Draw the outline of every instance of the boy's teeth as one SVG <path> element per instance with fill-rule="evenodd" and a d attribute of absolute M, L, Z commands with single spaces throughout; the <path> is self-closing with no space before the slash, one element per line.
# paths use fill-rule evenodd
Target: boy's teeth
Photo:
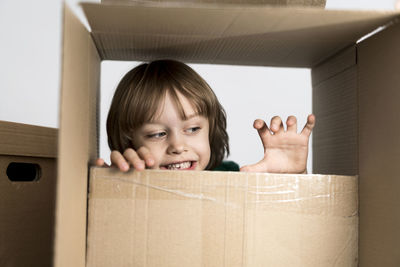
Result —
<path fill-rule="evenodd" d="M 167 168 L 170 170 L 185 169 L 190 167 L 191 166 L 191 162 L 189 161 L 187 162 L 177 163 L 168 165 Z"/>

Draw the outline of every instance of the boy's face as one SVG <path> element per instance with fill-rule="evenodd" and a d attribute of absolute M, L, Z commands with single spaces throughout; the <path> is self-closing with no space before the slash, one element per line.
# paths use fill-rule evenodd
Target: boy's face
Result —
<path fill-rule="evenodd" d="M 178 110 L 172 101 L 168 92 L 165 98 L 164 105 L 159 106 L 154 120 L 144 124 L 136 131 L 133 139 L 136 150 L 143 146 L 147 148 L 152 155 L 155 162 L 152 169 L 190 170 L 204 170 L 209 162 L 210 158 L 209 129 L 209 124 L 208 119 L 197 114 L 188 100 L 188 99 L 178 92 L 177 93 L 187 118 L 187 120 L 182 120 Z"/>

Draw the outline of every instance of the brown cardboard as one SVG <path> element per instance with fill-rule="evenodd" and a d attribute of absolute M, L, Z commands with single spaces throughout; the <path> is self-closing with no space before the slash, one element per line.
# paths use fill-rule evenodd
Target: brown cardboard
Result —
<path fill-rule="evenodd" d="M 133 172 L 126 174 L 105 168 L 92 168 L 90 180 L 88 227 L 88 251 L 87 266 L 261 266 L 357 266 L 358 218 L 358 186 L 356 177 L 340 176 L 257 174 L 252 173 L 155 171 Z"/>
<path fill-rule="evenodd" d="M 57 130 L 53 129 L 54 128 L 41 127 L 4 121 L 0 121 L 0 155 L 31 156 L 49 158 L 57 158 Z"/>
<path fill-rule="evenodd" d="M 52 266 L 54 246 L 55 214 L 55 185 L 56 181 L 57 129 L 0 121 L 0 128 L 0 253 L 0 266 Z M 27 182 L 11 182 L 7 174 L 7 170 L 10 163 L 27 163 L 40 165 L 40 177 L 37 181 Z"/>
<path fill-rule="evenodd" d="M 216 3 L 216 2 L 224 4 L 250 4 L 261 5 L 261 4 L 265 5 L 288 6 L 306 6 L 321 7 L 325 7 L 326 3 L 326 0 L 217 0 L 219 1 L 211 0 L 185 0 L 187 1 L 179 0 L 162 0 L 162 2 L 179 3 L 186 3 L 190 2 L 195 3 Z M 100 2 L 109 3 L 123 3 L 127 4 L 132 3 L 147 3 L 151 1 L 157 2 L 161 2 L 160 0 L 103 0 Z"/>
<path fill-rule="evenodd" d="M 345 175 L 358 175 L 358 95 L 357 72 L 357 60 L 356 47 L 352 45 L 328 60 L 314 67 L 312 71 L 313 99 L 313 112 L 318 120 L 313 135 L 313 172 L 322 174 L 339 173 Z"/>
<path fill-rule="evenodd" d="M 86 253 L 87 178 L 89 165 L 96 156 L 97 128 L 96 109 L 100 60 L 148 60 L 167 57 L 190 63 L 199 63 L 302 67 L 312 68 L 314 95 L 313 111 L 327 121 L 315 129 L 313 141 L 322 145 L 324 149 L 316 149 L 314 167 L 325 174 L 360 174 L 360 247 L 360 262 L 383 262 L 397 267 L 400 257 L 396 252 L 397 243 L 400 238 L 398 228 L 399 209 L 396 205 L 397 174 L 396 163 L 397 150 L 387 154 L 382 152 L 395 148 L 397 137 L 396 131 L 387 131 L 386 140 L 377 142 L 379 127 L 371 131 L 369 117 L 377 121 L 384 116 L 379 109 L 389 112 L 396 109 L 395 97 L 389 98 L 392 92 L 385 80 L 396 83 L 399 79 L 395 76 L 398 41 L 394 27 L 398 28 L 399 12 L 357 11 L 333 11 L 311 8 L 301 9 L 234 4 L 227 5 L 203 3 L 177 4 L 152 2 L 126 6 L 90 4 L 83 4 L 91 29 L 89 33 L 67 8 L 64 17 L 62 84 L 57 197 L 57 216 L 54 266 L 85 266 L 85 256 L 91 265 L 103 254 L 126 249 L 121 240 L 112 235 L 108 240 L 89 234 L 89 240 L 100 240 L 89 245 Z M 285 253 L 286 248 L 269 247 L 268 251 L 261 253 L 258 249 L 268 237 L 247 236 L 245 243 L 251 256 L 243 256 L 240 244 L 243 240 L 236 237 L 222 242 L 221 233 L 231 233 L 229 226 L 223 231 L 216 227 L 198 251 L 207 253 L 214 243 L 223 244 L 224 250 L 238 252 L 217 258 L 213 264 L 219 266 L 232 260 L 235 264 L 245 258 L 245 264 L 263 265 L 263 260 L 253 255 L 282 255 L 272 266 L 294 259 Z M 320 239 L 317 249 L 304 252 L 299 258 L 305 261 L 314 259 L 306 256 L 340 252 L 347 254 L 349 250 L 337 247 L 338 243 Z M 275 235 L 269 232 L 277 240 L 284 236 L 286 244 L 295 243 L 297 247 L 286 246 L 291 250 L 303 248 L 310 237 L 301 235 Z M 98 229 L 121 227 L 114 217 L 105 215 L 115 210 L 100 212 L 101 220 L 96 222 Z M 305 224 L 298 228 L 283 228 L 292 231 L 302 230 L 306 233 L 317 233 L 338 229 L 327 220 L 325 226 L 314 231 Z M 136 236 L 152 245 L 148 251 L 160 252 L 166 247 L 145 235 L 145 229 Z M 380 35 L 382 40 L 374 42 L 375 38 L 357 41 L 380 26 L 387 26 Z M 152 228 L 161 230 L 156 211 L 141 210 L 143 214 L 154 219 L 148 221 Z M 185 253 L 171 255 L 171 264 L 184 265 Z M 272 217 L 267 221 L 283 227 L 292 223 L 291 216 L 277 222 Z M 195 245 L 187 235 L 165 236 L 168 241 L 174 238 L 186 240 L 189 248 Z M 358 261 L 347 264 L 338 255 L 339 262 L 328 263 L 327 266 L 356 266 Z M 150 256 L 140 258 L 142 264 L 164 265 Z M 187 210 L 191 216 L 184 218 L 196 226 L 198 213 Z M 94 255 L 92 250 L 106 246 L 109 241 L 116 245 Z M 194 173 L 197 183 L 209 176 L 205 173 Z M 375 100 L 379 100 L 374 109 L 376 116 L 366 111 Z M 236 179 L 246 179 L 247 173 L 228 174 Z M 219 220 L 220 213 L 213 210 L 208 218 Z M 214 173 L 216 180 L 223 179 L 227 174 Z M 312 179 L 325 179 L 330 176 L 303 176 Z M 338 196 L 348 192 L 334 186 Z M 193 200 L 193 211 L 199 211 L 199 203 Z M 381 97 L 379 90 L 381 83 L 387 92 Z M 119 201 L 103 201 L 104 208 Z M 259 209 L 251 209 L 253 218 L 257 218 Z M 234 222 L 236 217 L 228 213 L 225 218 Z M 255 222 L 251 225 L 255 230 L 264 229 Z M 144 249 L 135 249 L 132 253 L 143 255 Z M 151 181 L 158 172 L 147 172 Z M 399 125 L 393 111 L 393 125 Z M 341 237 L 339 229 L 331 238 Z M 112 258 L 102 258 L 105 262 L 119 260 Z M 184 229 L 185 224 L 179 224 L 176 229 Z M 96 208 L 89 205 L 89 213 Z M 277 233 L 285 233 L 278 226 Z M 218 253 L 222 246 L 215 246 Z M 199 263 L 191 260 L 188 265 Z M 378 244 L 366 244 L 377 240 Z M 235 195 L 239 201 L 242 195 Z M 93 231 L 91 222 L 89 232 Z M 350 181 L 355 177 L 346 177 Z"/>
<path fill-rule="evenodd" d="M 97 156 L 98 141 L 97 132 L 97 118 L 96 114 L 98 98 L 100 67 L 100 60 L 89 34 L 85 28 L 67 7 L 64 14 L 63 56 L 62 77 L 60 131 L 58 147 L 59 151 L 57 194 L 57 212 L 55 266 L 84 266 L 85 262 L 87 198 L 87 185 L 88 165 L 94 162 Z"/>
<path fill-rule="evenodd" d="M 187 5 L 171 6 L 163 3 L 157 5 L 153 4 L 134 6 L 125 6 L 86 4 L 82 6 L 90 24 L 92 34 L 102 60 L 141 60 L 145 61 L 161 58 L 173 58 L 186 62 L 201 63 L 251 65 L 311 68 L 350 45 L 354 45 L 356 41 L 368 33 L 394 19 L 399 14 L 392 12 L 367 12 L 325 10 L 310 8 L 306 9 L 263 7 L 255 7 L 251 5 Z"/>
<path fill-rule="evenodd" d="M 400 262 L 400 193 L 399 164 L 400 156 L 399 152 L 400 146 L 399 140 L 400 132 L 399 121 L 400 77 L 397 72 L 400 67 L 400 27 L 398 23 L 387 29 L 359 44 L 358 54 L 359 76 L 359 141 L 360 145 L 359 156 L 360 190 L 360 266 L 399 266 Z"/>

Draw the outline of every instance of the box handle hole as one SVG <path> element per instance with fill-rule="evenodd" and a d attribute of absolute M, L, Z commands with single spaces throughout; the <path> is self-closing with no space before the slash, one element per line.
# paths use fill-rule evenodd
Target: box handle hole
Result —
<path fill-rule="evenodd" d="M 6 173 L 10 181 L 15 182 L 30 182 L 37 181 L 40 179 L 41 173 L 41 169 L 39 165 L 38 164 L 28 163 L 17 162 L 13 162 L 8 165 Z"/>

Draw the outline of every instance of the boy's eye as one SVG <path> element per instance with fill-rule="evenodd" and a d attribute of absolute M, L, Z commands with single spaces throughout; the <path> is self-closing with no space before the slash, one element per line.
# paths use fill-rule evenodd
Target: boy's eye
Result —
<path fill-rule="evenodd" d="M 161 138 L 165 136 L 166 136 L 166 132 L 157 132 L 159 133 L 155 133 L 146 135 L 147 138 Z"/>
<path fill-rule="evenodd" d="M 185 131 L 188 133 L 194 133 L 200 130 L 202 128 L 200 127 L 193 127 L 189 128 Z"/>

